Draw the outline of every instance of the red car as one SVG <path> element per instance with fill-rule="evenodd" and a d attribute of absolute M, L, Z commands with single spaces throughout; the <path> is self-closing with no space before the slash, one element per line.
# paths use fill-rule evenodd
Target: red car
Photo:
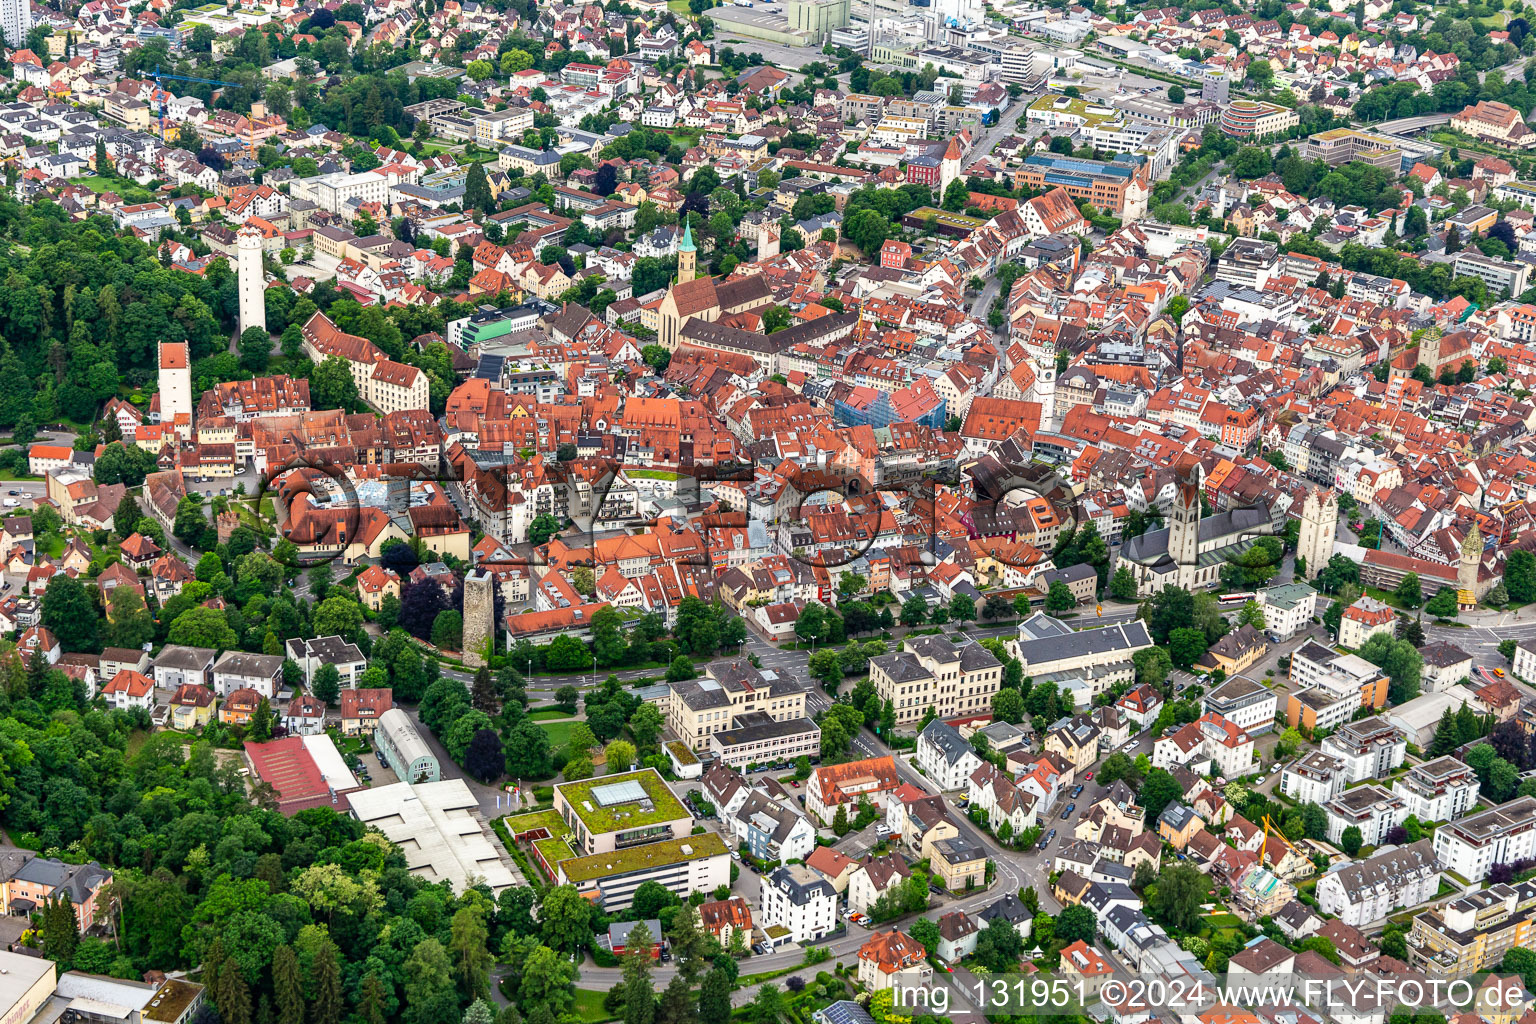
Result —
<path fill-rule="evenodd" d="M 1091 781 L 1093 777 L 1094 773 L 1090 770 L 1085 776 L 1085 781 Z"/>

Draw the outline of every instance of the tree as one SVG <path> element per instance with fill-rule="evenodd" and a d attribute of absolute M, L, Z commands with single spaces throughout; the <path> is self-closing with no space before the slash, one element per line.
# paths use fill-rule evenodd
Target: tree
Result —
<path fill-rule="evenodd" d="M 334 944 L 326 941 L 314 955 L 311 976 L 312 994 L 310 1004 L 312 1024 L 340 1024 L 343 1006 L 341 973 Z"/>
<path fill-rule="evenodd" d="M 238 636 L 230 626 L 224 612 L 210 607 L 200 606 L 185 611 L 173 621 L 167 635 L 168 641 L 173 644 L 222 650 L 237 648 L 239 644 Z"/>
<path fill-rule="evenodd" d="M 1168 640 L 1168 651 L 1174 665 L 1187 670 L 1205 653 L 1209 646 L 1204 632 L 1200 629 L 1181 627 L 1171 631 Z"/>
<path fill-rule="evenodd" d="M 1049 611 L 1062 611 L 1071 609 L 1077 605 L 1077 599 L 1068 586 L 1060 580 L 1053 580 L 1049 586 L 1045 602 L 1045 608 Z"/>
<path fill-rule="evenodd" d="M 1172 661 L 1168 651 L 1161 647 L 1143 648 L 1133 654 L 1133 663 L 1135 670 L 1137 683 L 1149 685 L 1160 689 L 1166 681 L 1172 667 Z"/>
<path fill-rule="evenodd" d="M 1362 831 L 1356 826 L 1348 826 L 1343 831 L 1340 838 L 1339 846 L 1348 856 L 1353 857 L 1359 852 L 1363 842 Z"/>
<path fill-rule="evenodd" d="M 592 935 L 590 924 L 595 908 L 571 885 L 561 885 L 547 890 L 539 904 L 540 935 L 550 948 L 567 952 L 574 952 L 585 947 L 590 943 Z"/>
<path fill-rule="evenodd" d="M 1420 688 L 1423 658 L 1410 642 L 1394 638 L 1387 632 L 1372 634 L 1357 652 L 1361 657 L 1381 668 L 1390 677 L 1388 701 L 1393 704 L 1401 704 L 1418 695 Z"/>
<path fill-rule="evenodd" d="M 1394 592 L 1394 596 L 1407 607 L 1414 608 L 1423 603 L 1423 595 L 1420 580 L 1416 573 L 1409 572 L 1404 577 Z"/>
<path fill-rule="evenodd" d="M 543 545 L 552 537 L 559 533 L 562 527 L 560 521 L 552 515 L 547 513 L 538 514 L 530 523 L 527 532 L 527 538 L 529 543 L 535 546 Z"/>
<path fill-rule="evenodd" d="M 489 992 L 488 972 L 493 960 L 488 949 L 489 930 L 484 919 L 484 913 L 478 905 L 469 904 L 456 911 L 451 920 L 449 950 L 454 966 L 454 972 L 462 997 L 471 1001 L 485 997 Z"/>
<path fill-rule="evenodd" d="M 700 1024 L 729 1024 L 732 1010 L 731 995 L 734 983 L 728 973 L 716 965 L 706 974 L 700 987 L 698 1006 Z"/>
<path fill-rule="evenodd" d="M 1055 920 L 1055 937 L 1066 945 L 1080 940 L 1086 943 L 1093 943 L 1096 927 L 1096 919 L 1092 910 L 1081 904 L 1064 907 Z"/>
<path fill-rule="evenodd" d="M 1434 617 L 1449 618 L 1455 617 L 1458 609 L 1458 600 L 1456 591 L 1448 587 L 1441 587 L 1434 596 L 1425 605 L 1425 611 Z"/>
<path fill-rule="evenodd" d="M 98 632 L 99 614 L 83 580 L 60 573 L 49 582 L 41 603 L 41 624 L 52 632 L 63 651 L 94 653 L 100 650 Z"/>
<path fill-rule="evenodd" d="M 1097 774 L 1098 783 L 1106 786 L 1117 780 L 1123 780 L 1133 789 L 1139 788 L 1142 780 L 1141 775 L 1134 762 L 1125 752 L 1117 751 L 1105 758 Z"/>
<path fill-rule="evenodd" d="M 242 332 L 238 344 L 240 365 L 256 373 L 265 372 L 269 361 L 271 349 L 271 337 L 264 327 L 251 327 Z"/>
<path fill-rule="evenodd" d="M 1517 548 L 1509 552 L 1506 559 L 1503 582 L 1512 603 L 1528 603 L 1536 599 L 1536 555 L 1522 548 Z"/>
<path fill-rule="evenodd" d="M 464 754 L 463 763 L 465 770 L 480 781 L 490 783 L 501 776 L 505 766 L 505 755 L 500 737 L 494 729 L 483 728 L 475 731 Z"/>
<path fill-rule="evenodd" d="M 535 722 L 525 719 L 513 729 L 506 742 L 506 772 L 517 779 L 539 779 L 547 777 L 551 771 L 549 734 Z"/>
<path fill-rule="evenodd" d="M 277 947 L 273 957 L 272 970 L 274 1001 L 279 1019 L 289 1021 L 304 1021 L 306 1001 L 300 976 L 298 961 L 291 946 L 284 944 Z"/>
<path fill-rule="evenodd" d="M 1144 823 L 1151 828 L 1168 804 L 1180 799 L 1185 791 L 1176 778 L 1162 769 L 1154 769 L 1147 774 L 1139 792 L 1139 798 L 1144 810 Z"/>
<path fill-rule="evenodd" d="M 997 973 L 1016 970 L 1025 952 L 1024 942 L 1018 931 L 1012 924 L 1001 918 L 994 918 L 977 938 L 975 956 L 977 961 L 990 972 Z"/>
<path fill-rule="evenodd" d="M 312 683 L 314 695 L 328 705 L 334 705 L 339 700 L 340 680 L 339 672 L 335 665 L 325 664 L 316 670 Z"/>
<path fill-rule="evenodd" d="M 1183 932 L 1193 931 L 1198 925 L 1202 913 L 1201 906 L 1209 897 L 1209 879 L 1197 869 L 1187 864 L 1178 864 L 1161 872 L 1148 905 L 1150 913 L 1167 927 Z"/>
<path fill-rule="evenodd" d="M 1009 724 L 1017 724 L 1023 721 L 1025 712 L 1023 697 L 1017 689 L 1005 688 L 997 691 L 992 698 L 991 705 L 994 716 Z"/>
<path fill-rule="evenodd" d="M 921 595 L 913 594 L 903 603 L 901 614 L 901 621 L 903 625 L 912 626 L 921 625 L 927 617 L 928 609 L 926 600 Z"/>
<path fill-rule="evenodd" d="M 1122 565 L 1116 569 L 1111 579 L 1109 588 L 1110 596 L 1118 600 L 1133 600 L 1136 596 L 1137 589 L 1134 575 L 1128 567 Z"/>

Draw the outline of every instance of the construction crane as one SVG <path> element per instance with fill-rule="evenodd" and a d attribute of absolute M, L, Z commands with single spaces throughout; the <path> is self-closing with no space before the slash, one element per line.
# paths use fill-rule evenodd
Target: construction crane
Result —
<path fill-rule="evenodd" d="M 1269 815 L 1265 814 L 1261 820 L 1264 830 L 1264 844 L 1261 848 L 1261 865 L 1263 852 L 1267 850 L 1269 837 L 1271 832 L 1292 852 L 1297 852 L 1294 845 L 1283 833 L 1278 825 L 1273 824 Z M 1275 866 L 1279 866 L 1277 860 Z"/>
<path fill-rule="evenodd" d="M 214 80 L 164 73 L 158 64 L 152 77 L 156 86 L 156 91 L 160 100 L 159 107 L 159 130 L 160 138 L 163 144 L 165 138 L 166 92 L 163 86 L 163 81 L 170 80 L 213 85 L 214 86 L 239 88 L 238 84 Z"/>

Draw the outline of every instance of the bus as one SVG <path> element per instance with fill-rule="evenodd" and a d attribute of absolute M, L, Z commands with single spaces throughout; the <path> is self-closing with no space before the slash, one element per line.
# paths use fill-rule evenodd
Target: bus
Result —
<path fill-rule="evenodd" d="M 1219 595 L 1218 599 L 1219 605 L 1223 607 L 1245 603 L 1250 600 L 1255 600 L 1257 596 L 1256 592 L 1236 592 Z"/>

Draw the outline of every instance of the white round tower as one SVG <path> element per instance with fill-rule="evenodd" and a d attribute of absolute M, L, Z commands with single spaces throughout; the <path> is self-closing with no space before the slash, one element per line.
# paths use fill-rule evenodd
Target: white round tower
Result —
<path fill-rule="evenodd" d="M 262 248 L 263 236 L 259 229 L 252 227 L 242 227 L 237 234 L 239 311 L 239 325 L 241 333 L 253 327 L 266 329 L 264 302 L 264 274 L 262 266 Z"/>

